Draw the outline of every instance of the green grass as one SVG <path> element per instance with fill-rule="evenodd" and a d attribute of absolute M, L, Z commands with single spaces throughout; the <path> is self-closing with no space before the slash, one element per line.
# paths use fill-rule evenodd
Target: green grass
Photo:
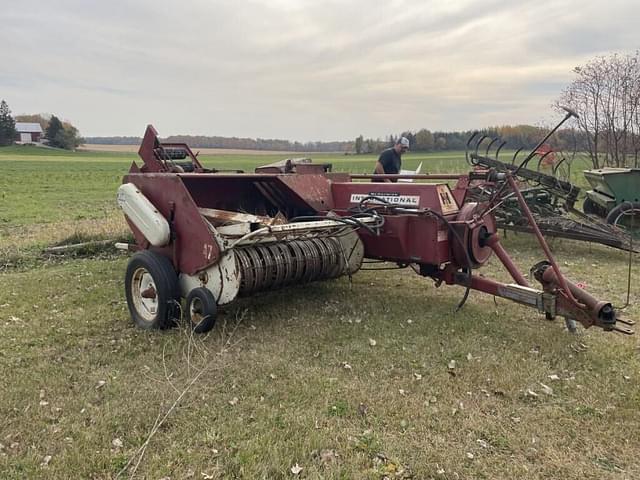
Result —
<path fill-rule="evenodd" d="M 295 478 L 290 467 L 302 466 L 299 478 L 370 479 L 394 478 L 439 479 L 478 478 L 639 478 L 640 349 L 638 339 L 589 330 L 576 337 L 565 332 L 561 321 L 549 322 L 532 310 L 474 292 L 461 313 L 453 311 L 463 291 L 458 287 L 437 287 L 408 270 L 358 273 L 351 284 L 346 278 L 260 294 L 228 306 L 209 335 L 193 338 L 183 329 L 146 333 L 131 326 L 122 287 L 127 255 L 49 260 L 33 249 L 23 252 L 31 261 L 0 272 L 0 467 L 1 478 L 115 478 L 148 437 L 158 417 L 171 412 L 148 444 L 134 478 Z M 134 156 L 73 154 L 48 158 L 0 150 L 0 165 L 12 178 L 2 177 L 3 204 L 0 245 L 42 245 L 74 233 L 108 236 L 124 228 L 113 204 L 114 191 Z M 558 239 L 551 244 L 563 270 L 597 296 L 623 304 L 627 254 L 603 247 Z M 543 257 L 530 236 L 509 234 L 504 244 L 524 271 Z M 424 156 L 426 171 L 465 169 L 462 156 Z M 248 168 L 272 159 L 238 156 L 205 159 L 206 165 Z M 328 157 L 338 167 L 369 172 L 373 158 Z M 493 259 L 482 273 L 503 280 L 508 278 Z M 639 317 L 638 296 L 635 290 L 627 317 Z M 408 168 L 418 163 L 418 155 L 407 159 Z M 540 382 L 554 389 L 552 395 L 545 394 Z M 171 407 L 197 376 L 176 407 Z M 455 376 L 447 367 L 455 359 Z"/>
<path fill-rule="evenodd" d="M 102 218 L 115 210 L 114 193 L 133 161 L 138 159 L 137 155 L 125 153 L 63 152 L 32 147 L 0 147 L 0 164 L 3 174 L 0 178 L 0 228 L 11 226 Z M 202 155 L 200 159 L 205 166 L 212 168 L 252 171 L 257 166 L 283 159 L 285 155 Z M 442 172 L 452 170 L 463 171 L 467 168 L 462 152 L 433 155 L 408 154 L 404 161 L 405 168 L 415 169 L 420 162 L 424 161 L 423 171 Z M 315 161 L 334 163 L 334 171 L 371 172 L 376 160 L 375 156 L 354 157 L 335 154 L 319 154 L 314 156 Z"/>

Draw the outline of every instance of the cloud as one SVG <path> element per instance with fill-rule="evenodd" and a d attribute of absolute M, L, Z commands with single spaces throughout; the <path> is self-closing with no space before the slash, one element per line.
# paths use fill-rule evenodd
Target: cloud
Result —
<path fill-rule="evenodd" d="M 287 138 L 301 140 L 352 138 L 359 134 L 381 136 L 407 128 L 470 129 L 492 124 L 533 123 L 553 114 L 549 106 L 572 77 L 571 69 L 596 55 L 638 47 L 633 23 L 640 10 L 634 1 L 610 0 L 605 10 L 600 2 L 542 0 L 517 2 L 502 0 L 471 1 L 415 0 L 370 1 L 250 0 L 243 2 L 219 0 L 108 2 L 68 0 L 53 2 L 34 0 L 29 8 L 0 12 L 0 43 L 14 46 L 0 51 L 0 60 L 7 68 L 0 76 L 0 88 L 15 113 L 52 111 L 76 123 L 84 135 L 139 135 L 147 123 L 154 123 L 162 134 L 190 133 Z"/>

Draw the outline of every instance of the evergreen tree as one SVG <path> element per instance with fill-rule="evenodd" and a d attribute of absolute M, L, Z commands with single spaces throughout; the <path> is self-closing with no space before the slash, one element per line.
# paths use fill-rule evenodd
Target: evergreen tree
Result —
<path fill-rule="evenodd" d="M 53 147 L 60 148 L 64 148 L 64 127 L 59 119 L 55 115 L 51 117 L 51 118 L 48 126 L 46 130 L 45 135 L 48 140 L 48 144 Z"/>
<path fill-rule="evenodd" d="M 16 140 L 17 136 L 17 132 L 15 128 L 15 122 L 12 116 L 11 117 L 11 112 L 5 100 L 0 101 L 0 146 L 5 146 L 10 145 Z"/>
<path fill-rule="evenodd" d="M 355 139 L 355 146 L 356 154 L 361 154 L 363 149 L 363 136 L 361 135 Z"/>

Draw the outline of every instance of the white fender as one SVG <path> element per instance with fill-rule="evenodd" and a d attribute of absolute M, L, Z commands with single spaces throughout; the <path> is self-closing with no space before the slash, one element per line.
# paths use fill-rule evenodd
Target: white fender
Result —
<path fill-rule="evenodd" d="M 127 183 L 120 186 L 117 191 L 117 200 L 118 204 L 128 218 L 152 245 L 156 247 L 166 246 L 169 242 L 170 236 L 170 228 L 168 222 L 163 216 L 133 183 Z"/>
<path fill-rule="evenodd" d="M 237 297 L 240 287 L 241 281 L 240 274 L 237 267 L 234 251 L 228 251 L 223 254 L 218 262 L 204 271 L 194 275 L 188 275 L 182 272 L 179 276 L 179 286 L 183 297 L 186 297 L 191 290 L 198 287 L 205 287 L 211 291 L 218 305 L 228 304 Z"/>

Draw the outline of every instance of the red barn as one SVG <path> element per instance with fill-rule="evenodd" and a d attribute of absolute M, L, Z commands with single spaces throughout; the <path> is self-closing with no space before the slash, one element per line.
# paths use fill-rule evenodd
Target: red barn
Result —
<path fill-rule="evenodd" d="M 40 143 L 43 133 L 42 126 L 38 123 L 34 123 L 16 122 L 15 126 L 17 133 L 18 131 L 19 142 L 24 144 L 29 143 Z"/>

